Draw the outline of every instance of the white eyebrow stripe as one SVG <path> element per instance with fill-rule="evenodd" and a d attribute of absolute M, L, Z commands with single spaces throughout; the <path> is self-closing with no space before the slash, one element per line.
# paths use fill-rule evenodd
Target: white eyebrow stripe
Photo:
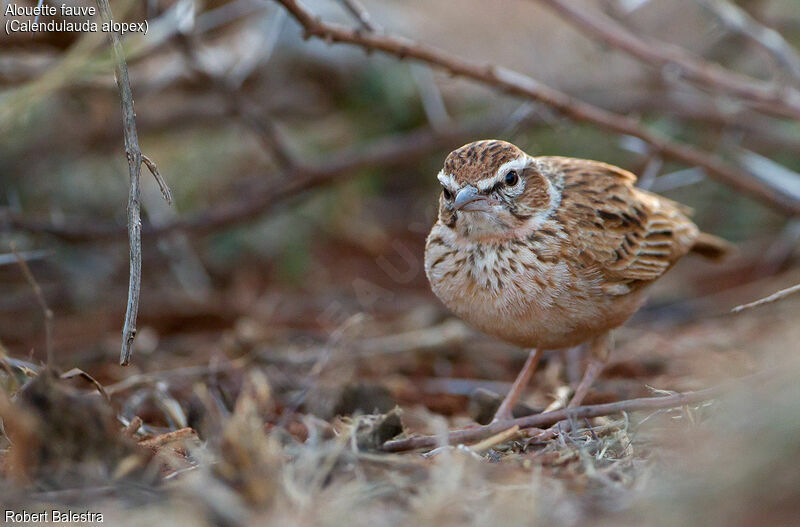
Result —
<path fill-rule="evenodd" d="M 480 180 L 477 184 L 477 188 L 482 192 L 488 191 L 510 171 L 513 170 L 521 171 L 523 169 L 528 167 L 531 163 L 531 158 L 526 155 L 522 155 L 522 156 L 507 162 L 500 166 L 494 176 Z"/>
<path fill-rule="evenodd" d="M 459 187 L 452 174 L 446 174 L 443 169 L 438 173 L 437 178 L 442 185 L 452 191 L 456 191 Z"/>
<path fill-rule="evenodd" d="M 483 179 L 477 182 L 476 186 L 481 192 L 485 192 L 492 188 L 496 183 L 498 179 L 497 175 L 492 177 Z"/>

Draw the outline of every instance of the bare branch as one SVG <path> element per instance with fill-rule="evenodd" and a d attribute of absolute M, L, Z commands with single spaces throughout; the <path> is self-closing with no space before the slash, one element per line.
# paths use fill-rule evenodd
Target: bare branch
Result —
<path fill-rule="evenodd" d="M 563 0 L 537 0 L 553 9 L 569 22 L 575 25 L 592 37 L 629 54 L 650 66 L 662 69 L 668 67 L 676 67 L 682 77 L 709 89 L 726 93 L 753 102 L 758 103 L 780 115 L 789 115 L 800 119 L 800 91 L 788 87 L 782 88 L 772 83 L 753 79 L 730 71 L 717 64 L 702 59 L 675 45 L 642 37 L 632 32 L 617 21 L 597 10 L 588 10 L 583 6 Z"/>
<path fill-rule="evenodd" d="M 753 302 L 737 306 L 732 309 L 732 313 L 737 313 L 769 303 L 775 302 L 792 294 L 800 292 L 800 284 L 781 290 L 769 296 Z"/>
<path fill-rule="evenodd" d="M 640 398 L 604 404 L 573 407 L 514 419 L 494 422 L 488 425 L 450 432 L 446 437 L 438 436 L 421 436 L 389 441 L 383 445 L 383 450 L 389 452 L 399 452 L 423 448 L 431 448 L 437 446 L 446 440 L 447 444 L 460 444 L 471 443 L 502 432 L 516 426 L 521 430 L 531 428 L 540 428 L 566 420 L 605 416 L 615 413 L 680 407 L 713 399 L 743 383 L 753 383 L 775 375 L 775 371 L 764 371 L 741 378 L 732 380 L 707 389 L 680 393 L 659 397 Z"/>
<path fill-rule="evenodd" d="M 321 22 L 295 0 L 275 0 L 283 5 L 302 26 L 307 37 L 315 37 L 327 42 L 348 43 L 369 50 L 378 50 L 402 59 L 409 58 L 430 64 L 458 76 L 462 76 L 497 88 L 505 92 L 545 103 L 574 120 L 588 122 L 617 133 L 639 138 L 656 151 L 692 166 L 701 166 L 711 176 L 741 192 L 748 194 L 789 215 L 800 215 L 800 202 L 774 188 L 752 178 L 750 174 L 738 168 L 728 165 L 715 156 L 686 144 L 674 141 L 640 125 L 637 120 L 591 105 L 540 83 L 532 78 L 512 70 L 490 65 L 481 65 L 449 55 L 437 49 L 418 44 L 402 38 L 359 31 L 332 24 Z"/>
<path fill-rule="evenodd" d="M 54 360 L 52 344 L 53 324 L 54 315 L 47 303 L 41 288 L 26 261 L 16 250 L 16 245 L 12 240 L 10 247 L 27 281 L 31 285 L 44 316 L 45 336 L 45 345 L 47 362 L 47 366 L 51 368 L 54 366 Z"/>
<path fill-rule="evenodd" d="M 129 169 L 128 223 L 130 270 L 127 305 L 122 337 L 120 364 L 127 365 L 131 360 L 133 351 L 132 347 L 136 334 L 136 322 L 138 311 L 141 282 L 141 224 L 140 183 L 141 165 L 144 159 L 139 145 L 135 119 L 134 102 L 130 85 L 127 66 L 118 33 L 111 31 L 109 37 L 115 62 L 115 76 L 121 101 L 123 121 L 124 140 Z M 110 23 L 113 17 L 108 0 L 96 0 L 103 23 Z M 162 189 L 166 200 L 170 203 L 169 191 L 155 168 L 155 164 L 147 158 L 148 167 L 152 171 Z"/>

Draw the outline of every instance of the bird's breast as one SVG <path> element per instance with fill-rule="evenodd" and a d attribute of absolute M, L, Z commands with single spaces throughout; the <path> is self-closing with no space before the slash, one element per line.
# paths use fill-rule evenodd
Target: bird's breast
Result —
<path fill-rule="evenodd" d="M 561 312 L 560 301 L 568 296 L 568 291 L 576 286 L 576 280 L 567 262 L 554 256 L 554 251 L 543 251 L 527 240 L 506 240 L 490 243 L 464 243 L 453 238 L 448 229 L 435 227 L 428 239 L 425 257 L 425 269 L 433 291 L 448 308 L 461 318 L 482 331 L 512 342 L 528 341 L 533 333 L 546 333 L 568 323 Z"/>
<path fill-rule="evenodd" d="M 434 293 L 456 315 L 483 332 L 524 347 L 557 348 L 579 344 L 597 332 L 608 330 L 623 323 L 640 305 L 639 295 L 609 295 L 604 291 L 598 276 L 580 272 L 580 267 L 571 264 L 571 256 L 561 253 L 559 238 L 538 236 L 533 240 L 504 240 L 493 243 L 470 243 L 458 238 L 446 226 L 436 225 L 429 236 L 425 256 L 425 269 Z"/>

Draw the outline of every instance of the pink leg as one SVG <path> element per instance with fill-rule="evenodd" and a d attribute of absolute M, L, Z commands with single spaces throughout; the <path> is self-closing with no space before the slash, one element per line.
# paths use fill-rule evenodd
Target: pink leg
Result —
<path fill-rule="evenodd" d="M 567 406 L 567 408 L 573 408 L 580 405 L 591 387 L 593 383 L 601 372 L 604 366 L 604 362 L 592 357 L 581 380 L 576 388 L 573 396 Z"/>
<path fill-rule="evenodd" d="M 522 393 L 527 386 L 536 368 L 541 357 L 541 350 L 534 349 L 530 351 L 522 370 L 519 373 L 507 395 L 496 412 L 492 422 L 507 420 L 512 419 L 512 409 L 518 401 Z"/>
<path fill-rule="evenodd" d="M 611 342 L 610 332 L 594 339 L 590 343 L 590 358 L 585 372 L 581 380 L 575 390 L 575 392 L 567 407 L 572 408 L 580 405 L 596 379 L 602 371 L 607 361 L 610 352 Z"/>

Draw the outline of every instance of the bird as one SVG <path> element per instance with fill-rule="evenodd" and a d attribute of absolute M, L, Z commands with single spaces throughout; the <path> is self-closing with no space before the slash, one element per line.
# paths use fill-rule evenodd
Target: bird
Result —
<path fill-rule="evenodd" d="M 449 310 L 479 331 L 529 350 L 527 360 L 495 415 L 494 421 L 510 419 L 512 409 L 527 385 L 544 351 L 588 345 L 589 361 L 567 407 L 579 406 L 610 356 L 612 331 L 631 317 L 645 302 L 648 287 L 689 252 L 719 261 L 732 251 L 731 243 L 702 231 L 689 219 L 691 208 L 635 186 L 638 178 L 627 170 L 600 161 L 556 156 L 531 156 L 510 142 L 492 139 L 472 142 L 450 152 L 436 178 L 441 186 L 437 219 L 425 242 L 424 268 L 433 292 Z"/>

